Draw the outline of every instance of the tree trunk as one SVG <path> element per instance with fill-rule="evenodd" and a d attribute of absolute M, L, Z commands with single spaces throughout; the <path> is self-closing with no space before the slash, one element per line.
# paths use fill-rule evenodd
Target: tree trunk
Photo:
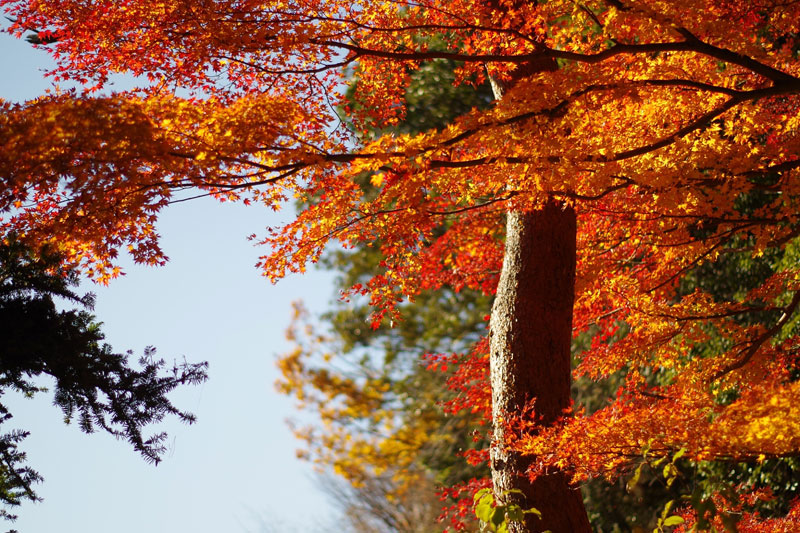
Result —
<path fill-rule="evenodd" d="M 491 348 L 490 367 L 493 409 L 494 441 L 491 453 L 494 491 L 497 501 L 518 503 L 523 509 L 534 507 L 542 513 L 541 520 L 530 513 L 525 524 L 509 524 L 512 533 L 525 533 L 549 530 L 553 533 L 582 533 L 591 531 L 579 489 L 570 488 L 564 475 L 557 472 L 529 481 L 526 472 L 535 459 L 505 448 L 505 420 L 519 414 L 530 401 L 535 399 L 535 413 L 543 425 L 552 424 L 570 404 L 572 316 L 574 293 L 576 250 L 576 217 L 573 209 L 551 199 L 541 210 L 530 213 L 508 213 L 504 261 L 491 318 Z M 509 494 L 512 489 L 520 490 L 522 494 Z"/>

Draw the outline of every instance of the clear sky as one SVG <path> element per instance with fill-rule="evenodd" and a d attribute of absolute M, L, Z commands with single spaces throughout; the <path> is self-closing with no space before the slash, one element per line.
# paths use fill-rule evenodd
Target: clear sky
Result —
<path fill-rule="evenodd" d="M 331 273 L 314 271 L 270 285 L 253 266 L 261 252 L 244 238 L 291 216 L 291 209 L 277 214 L 262 208 L 225 204 L 206 199 L 172 205 L 162 215 L 159 230 L 170 262 L 162 268 L 146 268 L 122 261 L 127 274 L 107 287 L 84 284 L 80 290 L 97 293 L 96 313 L 109 342 L 117 352 L 132 349 L 138 356 L 146 345 L 154 345 L 163 359 L 209 360 L 209 382 L 173 394 L 176 405 L 197 414 L 198 422 L 190 427 L 171 420 L 163 426 L 170 434 L 169 451 L 159 466 L 148 465 L 128 444 L 101 432 L 86 436 L 74 425 L 66 427 L 48 392 L 30 400 L 9 395 L 3 397 L 15 417 L 0 429 L 18 428 L 32 431 L 21 447 L 28 452 L 28 461 L 46 480 L 36 488 L 44 502 L 22 504 L 16 524 L 0 524 L 0 528 L 14 527 L 22 533 L 125 533 L 316 532 L 332 528 L 334 512 L 316 486 L 311 468 L 294 457 L 297 444 L 283 421 L 294 414 L 290 401 L 274 392 L 275 356 L 289 349 L 283 334 L 290 319 L 290 302 L 302 299 L 311 310 L 322 310 L 333 296 Z M 0 98 L 17 102 L 38 96 L 50 83 L 41 76 L 49 61 L 46 54 L 0 33 Z"/>

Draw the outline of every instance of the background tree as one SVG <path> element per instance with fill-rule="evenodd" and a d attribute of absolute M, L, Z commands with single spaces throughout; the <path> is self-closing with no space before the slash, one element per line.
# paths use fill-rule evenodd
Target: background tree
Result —
<path fill-rule="evenodd" d="M 424 353 L 468 352 L 473 344 L 485 334 L 489 297 L 475 290 L 443 288 L 403 304 L 403 319 L 392 325 L 369 326 L 373 308 L 361 297 L 338 302 L 317 320 L 300 308 L 288 336 L 297 346 L 278 363 L 285 376 L 277 385 L 282 392 L 293 395 L 322 423 L 295 429 L 305 444 L 304 456 L 344 477 L 349 483 L 326 478 L 327 493 L 340 505 L 354 531 L 437 531 L 445 527 L 438 520 L 443 504 L 439 498 L 442 488 L 488 476 L 487 466 L 470 466 L 463 456 L 468 450 L 476 451 L 478 439 L 486 441 L 484 421 L 474 413 L 447 413 L 446 403 L 457 396 L 447 385 L 448 373 L 430 371 Z M 427 63 L 411 73 L 411 80 L 404 96 L 405 114 L 397 124 L 382 131 L 371 129 L 365 133 L 372 139 L 390 131 L 395 134 L 417 133 L 433 128 L 443 128 L 456 117 L 475 108 L 487 108 L 493 97 L 487 84 L 476 87 L 464 84 L 454 85 L 456 64 L 450 60 Z M 321 265 L 339 272 L 334 293 L 339 295 L 357 284 L 366 284 L 373 275 L 371 267 L 382 259 L 374 242 L 351 250 L 331 250 L 322 258 Z M 364 174 L 359 185 L 373 197 L 379 190 L 370 183 L 375 174 Z M 350 108 L 360 105 L 353 96 L 359 79 L 355 75 L 348 93 Z M 444 49 L 439 38 L 428 43 L 431 48 Z M 332 409 L 333 402 L 341 402 L 343 409 Z"/>
<path fill-rule="evenodd" d="M 138 368 L 130 365 L 131 352 L 118 355 L 104 342 L 100 326 L 87 310 L 93 306 L 93 295 L 79 296 L 70 288 L 78 283 L 78 272 L 63 265 L 62 257 L 46 247 L 37 253 L 9 235 L 0 246 L 0 393 L 15 391 L 31 396 L 46 390 L 36 378 L 47 375 L 53 379 L 53 401 L 62 411 L 67 424 L 75 420 L 82 431 L 90 433 L 99 428 L 118 438 L 124 438 L 149 462 L 158 462 L 164 450 L 165 433 L 146 435 L 144 430 L 170 414 L 192 424 L 194 416 L 175 407 L 166 396 L 179 385 L 202 383 L 206 378 L 206 364 L 179 363 L 165 369 L 165 361 L 154 358 L 155 350 L 149 347 L 139 359 Z M 25 463 L 25 453 L 18 447 L 28 432 L 14 430 L 0 436 L 0 501 L 7 506 L 17 506 L 24 500 L 38 500 L 32 486 L 43 478 Z M 8 423 L 13 414 L 0 403 L 1 422 Z M 58 310 L 56 299 L 84 309 Z M 14 515 L 3 509 L 2 516 L 13 520 Z"/>

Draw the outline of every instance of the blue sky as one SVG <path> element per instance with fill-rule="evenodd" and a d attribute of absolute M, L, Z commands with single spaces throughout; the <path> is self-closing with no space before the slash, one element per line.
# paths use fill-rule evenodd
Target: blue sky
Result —
<path fill-rule="evenodd" d="M 31 400 L 9 395 L 3 397 L 15 416 L 2 429 L 21 428 L 32 432 L 23 444 L 30 464 L 46 478 L 37 488 L 43 503 L 26 503 L 18 509 L 19 521 L 1 527 L 14 527 L 22 533 L 77 533 L 244 532 L 253 533 L 322 531 L 334 524 L 334 512 L 318 489 L 310 466 L 295 459 L 296 443 L 284 421 L 295 414 L 290 401 L 274 392 L 275 357 L 289 348 L 284 338 L 293 300 L 303 300 L 311 310 L 322 310 L 333 295 L 331 272 L 314 271 L 270 285 L 253 266 L 262 251 L 254 247 L 245 237 L 290 218 L 292 209 L 277 214 L 262 208 L 227 204 L 204 199 L 169 206 L 158 227 L 170 261 L 164 268 L 145 268 L 122 260 L 127 275 L 104 287 L 84 283 L 82 290 L 97 293 L 96 311 L 110 344 L 118 351 L 132 350 L 139 355 L 145 346 L 154 345 L 164 359 L 208 360 L 210 364 L 208 383 L 173 394 L 177 406 L 194 412 L 200 420 L 190 427 L 171 420 L 163 426 L 170 436 L 170 449 L 160 466 L 147 465 L 127 444 L 102 433 L 85 435 L 75 426 L 66 426 L 47 392 Z M 3 33 L 0 37 L 0 98 L 18 102 L 40 95 L 49 84 L 41 70 L 50 64 L 46 54 Z"/>

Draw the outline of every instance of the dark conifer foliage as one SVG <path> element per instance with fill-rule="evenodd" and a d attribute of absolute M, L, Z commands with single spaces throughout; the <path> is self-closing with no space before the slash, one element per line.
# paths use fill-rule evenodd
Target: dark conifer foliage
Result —
<path fill-rule="evenodd" d="M 131 365 L 132 352 L 116 353 L 104 341 L 104 336 L 92 313 L 94 295 L 79 296 L 72 289 L 78 282 L 77 273 L 63 266 L 58 255 L 49 250 L 33 251 L 12 238 L 0 243 L 0 396 L 11 389 L 30 396 L 45 390 L 34 379 L 41 375 L 53 378 L 54 403 L 62 410 L 67 423 L 75 420 L 82 431 L 89 433 L 102 429 L 118 438 L 125 438 L 147 462 L 158 463 L 164 451 L 165 432 L 147 433 L 147 427 L 172 414 L 188 424 L 195 421 L 194 415 L 178 409 L 166 396 L 179 385 L 200 383 L 207 379 L 207 363 L 178 363 L 168 366 L 163 359 L 155 359 L 155 348 L 146 348 L 137 365 Z M 24 500 L 37 500 L 32 485 L 42 480 L 39 474 L 25 464 L 25 454 L 17 446 L 29 433 L 21 430 L 12 430 L 0 436 L 0 501 L 7 506 L 17 506 Z M 13 414 L 0 401 L 0 423 L 8 423 Z M 65 303 L 62 307 L 77 306 L 70 310 L 58 310 L 56 298 Z M 2 509 L 0 516 L 14 519 L 13 515 Z"/>

